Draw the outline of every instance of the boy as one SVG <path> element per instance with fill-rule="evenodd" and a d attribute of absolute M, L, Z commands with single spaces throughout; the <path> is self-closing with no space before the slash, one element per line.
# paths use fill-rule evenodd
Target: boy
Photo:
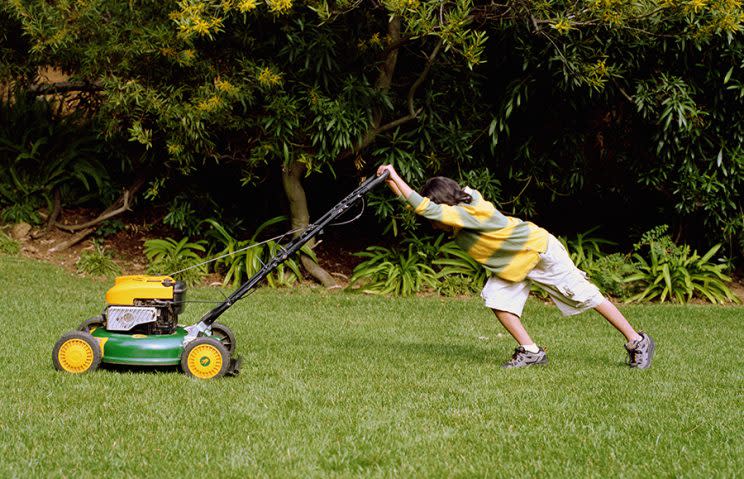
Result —
<path fill-rule="evenodd" d="M 443 177 L 435 177 L 428 180 L 420 194 L 412 190 L 391 165 L 383 165 L 378 168 L 378 177 L 385 171 L 390 172 L 386 182 L 392 191 L 407 202 L 416 213 L 430 220 L 435 228 L 452 233 L 457 244 L 475 260 L 484 266 L 491 274 L 481 294 L 487 307 L 491 308 L 501 323 L 519 344 L 510 360 L 502 367 L 511 368 L 547 364 L 546 352 L 533 342 L 520 320 L 523 308 L 529 294 L 531 282 L 546 291 L 565 317 L 594 309 L 625 336 L 630 368 L 646 369 L 651 365 L 655 344 L 651 337 L 642 332 L 636 332 L 619 310 L 609 301 L 598 290 L 574 264 L 562 244 L 551 234 L 532 223 L 503 215 L 476 191 L 466 187 L 462 189 L 454 180 Z"/>

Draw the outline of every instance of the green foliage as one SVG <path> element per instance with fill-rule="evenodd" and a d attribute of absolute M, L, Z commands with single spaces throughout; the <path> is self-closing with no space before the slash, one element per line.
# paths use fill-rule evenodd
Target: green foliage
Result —
<path fill-rule="evenodd" d="M 434 173 L 466 180 L 500 206 L 509 205 L 522 216 L 547 215 L 556 199 L 568 197 L 593 201 L 620 197 L 612 212 L 644 211 L 630 226 L 655 224 L 654 216 L 677 217 L 687 242 L 723 243 L 727 255 L 740 259 L 744 243 L 744 148 L 744 19 L 741 2 L 477 2 L 470 0 L 260 2 L 223 0 L 143 3 L 88 1 L 60 8 L 55 2 L 11 1 L 1 6 L 0 70 L 17 82 L 30 84 L 38 67 L 53 65 L 102 91 L 82 94 L 77 106 L 93 115 L 95 131 L 106 138 L 127 137 L 130 160 L 149 175 L 151 199 L 169 202 L 171 190 L 158 188 L 163 179 L 193 180 L 216 165 L 241 171 L 243 185 L 256 186 L 272 171 L 300 162 L 309 174 L 356 174 L 371 163 L 393 163 L 414 185 Z M 14 191 L 0 206 L 26 205 L 8 215 L 18 218 L 48 203 L 49 191 Z M 374 208 L 393 235 L 413 227 L 412 216 L 391 212 L 390 202 L 375 199 Z M 194 237 L 187 206 L 182 201 L 170 208 L 167 223 Z M 34 139 L 14 147 L 17 154 L 34 154 L 46 147 Z M 78 179 L 69 181 L 78 190 L 88 191 Z"/>
<path fill-rule="evenodd" d="M 625 278 L 626 282 L 633 283 L 643 290 L 630 299 L 633 302 L 656 300 L 663 302 L 667 300 L 681 303 L 688 302 L 694 297 L 715 303 L 724 303 L 730 301 L 738 302 L 737 298 L 725 284 L 732 279 L 724 274 L 726 264 L 715 264 L 711 261 L 716 252 L 721 248 L 720 244 L 714 246 L 701 256 L 696 251 L 692 251 L 688 245 L 677 246 L 666 233 L 666 224 L 646 233 L 639 243 L 635 246 L 637 251 L 645 252 L 646 257 L 638 252 L 633 254 L 637 273 Z"/>
<path fill-rule="evenodd" d="M 207 273 L 205 265 L 195 266 L 203 261 L 203 257 L 199 254 L 206 252 L 206 242 L 202 240 L 190 242 L 188 236 L 178 241 L 171 238 L 146 240 L 144 244 L 144 252 L 149 262 L 147 270 L 149 274 L 171 274 L 187 268 L 192 268 L 174 275 L 174 278 L 185 281 L 189 285 L 198 284 Z"/>
<path fill-rule="evenodd" d="M 0 207 L 4 207 L 2 217 L 6 221 L 25 221 L 38 225 L 41 221 L 36 209 L 44 205 L 51 211 L 54 194 L 59 194 L 64 202 L 77 202 L 87 200 L 93 195 L 100 195 L 108 188 L 109 176 L 100 160 L 101 146 L 95 134 L 88 130 L 88 126 L 80 114 L 57 116 L 51 103 L 16 89 L 8 100 L 0 105 Z"/>
<path fill-rule="evenodd" d="M 632 261 L 630 261 L 630 255 L 619 253 L 614 253 L 595 257 L 590 261 L 585 261 L 582 268 L 587 274 L 591 282 L 598 286 L 603 293 L 622 300 L 627 300 L 632 294 L 633 285 L 625 279 L 638 272 Z"/>
<path fill-rule="evenodd" d="M 93 246 L 93 250 L 87 250 L 82 252 L 76 264 L 78 272 L 95 276 L 114 276 L 121 275 L 121 269 L 114 261 L 110 252 L 106 250 L 102 243 L 94 241 Z"/>
<path fill-rule="evenodd" d="M 11 224 L 25 222 L 34 225 L 39 225 L 42 223 L 42 219 L 37 209 L 37 205 L 33 198 L 24 198 L 18 203 L 14 203 L 4 208 L 0 214 L 0 219 L 2 222 Z"/>
<path fill-rule="evenodd" d="M 391 232 L 395 238 L 404 233 L 410 233 L 414 231 L 418 225 L 415 213 L 409 209 L 401 207 L 401 201 L 397 198 L 395 198 L 387 192 L 377 192 L 373 191 L 368 196 L 368 204 L 376 216 L 384 225 L 383 234 Z"/>
<path fill-rule="evenodd" d="M 103 238 L 110 236 L 122 231 L 126 228 L 125 223 L 118 219 L 111 219 L 103 222 L 97 227 L 94 234 L 96 237 Z"/>
<path fill-rule="evenodd" d="M 349 289 L 360 285 L 364 292 L 386 295 L 392 295 L 406 297 L 430 289 L 437 289 L 438 274 L 428 265 L 432 260 L 432 256 L 438 248 L 442 235 L 432 242 L 430 238 L 409 238 L 404 240 L 399 247 L 388 248 L 380 246 L 372 246 L 354 255 L 367 259 L 355 267 L 349 282 Z"/>
<path fill-rule="evenodd" d="M 196 233 L 200 222 L 197 217 L 190 201 L 185 196 L 178 196 L 171 202 L 168 213 L 163 219 L 163 223 L 177 229 L 182 232 L 190 234 Z"/>
<path fill-rule="evenodd" d="M 208 234 L 217 241 L 222 249 L 216 249 L 212 256 L 221 257 L 215 263 L 215 269 L 223 273 L 223 285 L 231 283 L 236 287 L 254 275 L 273 257 L 281 252 L 282 244 L 275 240 L 262 241 L 258 239 L 263 231 L 276 224 L 285 222 L 287 219 L 284 215 L 267 220 L 260 225 L 249 239 L 243 240 L 236 239 L 223 225 L 212 219 L 204 220 L 212 228 Z M 295 258 L 288 258 L 274 269 L 266 278 L 270 287 L 289 286 L 302 279 L 299 263 Z M 307 243 L 299 251 L 308 256 L 317 263 L 317 257 Z"/>
<path fill-rule="evenodd" d="M 596 261 L 605 256 L 603 252 L 602 248 L 608 246 L 615 246 L 616 243 L 600 237 L 591 235 L 599 229 L 599 225 L 577 235 L 572 239 L 559 238 L 568 252 L 570 257 L 576 266 L 583 269 L 588 264 L 593 265 Z"/>
<path fill-rule="evenodd" d="M 20 243 L 4 232 L 0 231 L 0 254 L 5 255 L 9 255 L 13 256 L 19 254 L 21 248 Z"/>
<path fill-rule="evenodd" d="M 488 275 L 487 270 L 474 260 L 453 241 L 451 241 L 442 245 L 438 252 L 440 257 L 431 262 L 439 268 L 438 276 L 440 280 L 438 291 L 446 296 L 473 293 L 481 290 L 486 282 Z"/>

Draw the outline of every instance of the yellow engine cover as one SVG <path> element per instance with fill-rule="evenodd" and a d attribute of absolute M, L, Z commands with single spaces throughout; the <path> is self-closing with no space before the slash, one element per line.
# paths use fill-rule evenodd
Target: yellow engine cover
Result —
<path fill-rule="evenodd" d="M 114 286 L 107 291 L 106 296 L 106 302 L 111 305 L 133 305 L 135 299 L 155 299 L 172 300 L 174 297 L 173 287 L 175 284 L 175 280 L 168 276 L 131 275 L 129 276 L 121 276 L 116 278 Z"/>

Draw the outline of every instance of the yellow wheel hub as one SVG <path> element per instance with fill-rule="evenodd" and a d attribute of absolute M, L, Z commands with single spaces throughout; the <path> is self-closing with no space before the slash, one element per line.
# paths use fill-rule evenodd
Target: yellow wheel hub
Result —
<path fill-rule="evenodd" d="M 202 344 L 193 348 L 189 353 L 187 358 L 187 362 L 190 373 L 194 376 L 201 379 L 208 379 L 216 376 L 222 368 L 223 360 L 222 355 L 216 347 L 208 344 Z"/>
<path fill-rule="evenodd" d="M 58 352 L 58 359 L 59 363 L 65 371 L 72 373 L 82 373 L 87 371 L 92 365 L 94 361 L 94 352 L 91 346 L 85 341 L 81 339 L 70 339 L 61 345 Z"/>

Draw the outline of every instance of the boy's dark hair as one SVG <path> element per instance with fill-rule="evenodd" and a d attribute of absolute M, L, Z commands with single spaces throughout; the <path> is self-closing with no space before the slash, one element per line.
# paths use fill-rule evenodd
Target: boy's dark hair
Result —
<path fill-rule="evenodd" d="M 422 190 L 422 195 L 429 198 L 432 201 L 439 204 L 444 204 L 452 206 L 462 203 L 471 203 L 472 197 L 463 190 L 457 182 L 447 177 L 438 176 L 428 179 Z"/>

